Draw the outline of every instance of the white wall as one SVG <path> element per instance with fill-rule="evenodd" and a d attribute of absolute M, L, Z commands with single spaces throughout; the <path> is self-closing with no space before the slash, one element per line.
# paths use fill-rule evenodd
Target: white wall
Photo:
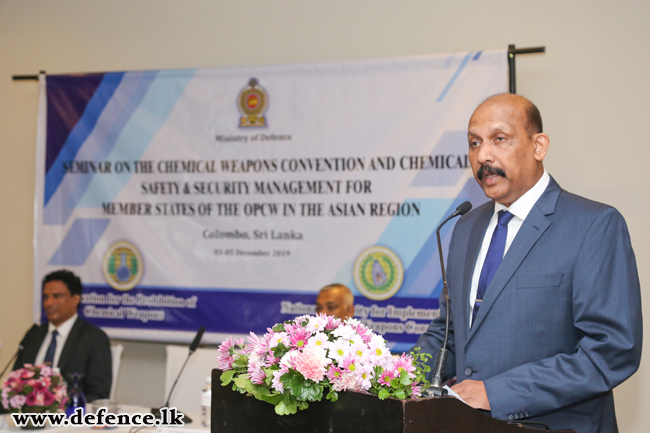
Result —
<path fill-rule="evenodd" d="M 274 1 L 142 0 L 0 0 L 0 246 L 0 364 L 6 363 L 31 319 L 32 236 L 37 87 L 36 82 L 12 82 L 11 74 L 33 74 L 43 69 L 50 73 L 256 65 L 366 59 L 484 49 L 506 48 L 510 42 L 520 47 L 546 45 L 547 54 L 522 57 L 518 60 L 518 91 L 538 104 L 552 143 L 546 167 L 565 189 L 616 206 L 627 219 L 638 261 L 645 303 L 650 295 L 650 235 L 644 224 L 650 211 L 645 182 L 649 180 L 646 160 L 646 117 L 650 111 L 649 57 L 650 35 L 646 27 L 650 17 L 650 1 L 544 1 L 510 0 L 491 1 L 385 0 Z M 163 401 L 164 347 L 154 343 L 127 343 L 117 395 L 122 402 L 160 405 Z M 621 432 L 643 432 L 650 423 L 650 414 L 643 406 L 650 397 L 650 361 L 645 356 L 640 371 L 616 391 Z"/>

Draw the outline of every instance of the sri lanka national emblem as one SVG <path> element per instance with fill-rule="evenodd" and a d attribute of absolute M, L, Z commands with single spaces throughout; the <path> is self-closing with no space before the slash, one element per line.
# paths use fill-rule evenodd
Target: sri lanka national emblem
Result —
<path fill-rule="evenodd" d="M 140 253 L 135 246 L 128 242 L 121 241 L 112 245 L 106 252 L 104 256 L 102 268 L 105 279 L 109 285 L 115 289 L 123 291 L 129 290 L 136 286 L 141 280 L 143 273 L 143 261 Z"/>
<path fill-rule="evenodd" d="M 385 300 L 395 295 L 399 290 L 402 284 L 404 275 L 404 270 L 401 262 L 397 255 L 391 250 L 385 247 L 379 246 L 374 246 L 363 251 L 356 261 L 354 269 L 354 279 L 357 289 L 366 297 L 373 300 Z"/>
<path fill-rule="evenodd" d="M 264 88 L 260 86 L 256 78 L 251 78 L 247 86 L 242 89 L 238 97 L 238 105 L 241 115 L 239 127 L 262 127 L 267 126 L 266 119 L 264 114 L 268 106 L 268 94 Z"/>

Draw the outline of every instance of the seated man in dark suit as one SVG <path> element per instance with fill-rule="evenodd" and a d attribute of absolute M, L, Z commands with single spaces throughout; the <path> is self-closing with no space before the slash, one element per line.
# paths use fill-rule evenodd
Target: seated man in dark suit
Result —
<path fill-rule="evenodd" d="M 81 302 L 82 284 L 79 277 L 67 270 L 59 270 L 46 275 L 42 284 L 42 299 L 45 312 L 49 321 L 28 331 L 21 343 L 24 348 L 14 364 L 14 369 L 22 368 L 24 364 L 36 364 L 50 363 L 53 368 L 58 368 L 66 381 L 71 385 L 69 374 L 77 373 L 82 375 L 79 384 L 88 402 L 102 398 L 109 398 L 112 376 L 110 343 L 107 336 L 102 330 L 78 317 L 77 311 Z"/>

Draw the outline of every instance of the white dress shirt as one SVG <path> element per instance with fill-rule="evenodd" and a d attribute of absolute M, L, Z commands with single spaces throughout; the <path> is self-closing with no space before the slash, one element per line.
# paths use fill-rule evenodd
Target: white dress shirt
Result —
<path fill-rule="evenodd" d="M 52 333 L 55 329 L 58 331 L 57 344 L 53 361 L 52 368 L 58 368 L 59 359 L 70 332 L 79 315 L 75 314 L 74 316 L 62 323 L 59 327 L 55 327 L 50 321 L 48 324 L 48 332 L 40 348 L 35 361 L 35 365 L 43 364 L 47 351 L 52 339 Z"/>
<path fill-rule="evenodd" d="M 494 202 L 494 213 L 489 223 L 482 242 L 478 258 L 474 269 L 471 286 L 469 300 L 469 306 L 470 310 L 469 319 L 469 325 L 472 325 L 472 311 L 475 303 L 480 275 L 490 244 L 492 236 L 498 221 L 498 212 L 505 209 L 515 216 L 508 222 L 508 230 L 504 252 L 504 257 L 527 216 L 532 208 L 548 186 L 550 179 L 548 172 L 545 169 L 543 174 L 536 184 L 523 195 L 508 208 L 498 202 Z"/>

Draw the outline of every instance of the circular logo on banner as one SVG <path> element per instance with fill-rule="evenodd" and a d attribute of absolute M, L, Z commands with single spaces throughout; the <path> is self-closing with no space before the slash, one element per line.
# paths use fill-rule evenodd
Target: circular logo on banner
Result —
<path fill-rule="evenodd" d="M 126 291 L 131 289 L 139 283 L 143 274 L 143 261 L 139 251 L 129 242 L 122 241 L 114 244 L 108 249 L 104 256 L 102 268 L 105 279 L 110 286 L 117 290 Z"/>
<path fill-rule="evenodd" d="M 360 292 L 366 297 L 373 300 L 385 300 L 395 295 L 401 287 L 403 281 L 404 273 L 403 265 L 397 255 L 391 250 L 385 247 L 376 246 L 367 249 L 357 258 L 354 269 L 354 277 L 355 283 Z"/>

